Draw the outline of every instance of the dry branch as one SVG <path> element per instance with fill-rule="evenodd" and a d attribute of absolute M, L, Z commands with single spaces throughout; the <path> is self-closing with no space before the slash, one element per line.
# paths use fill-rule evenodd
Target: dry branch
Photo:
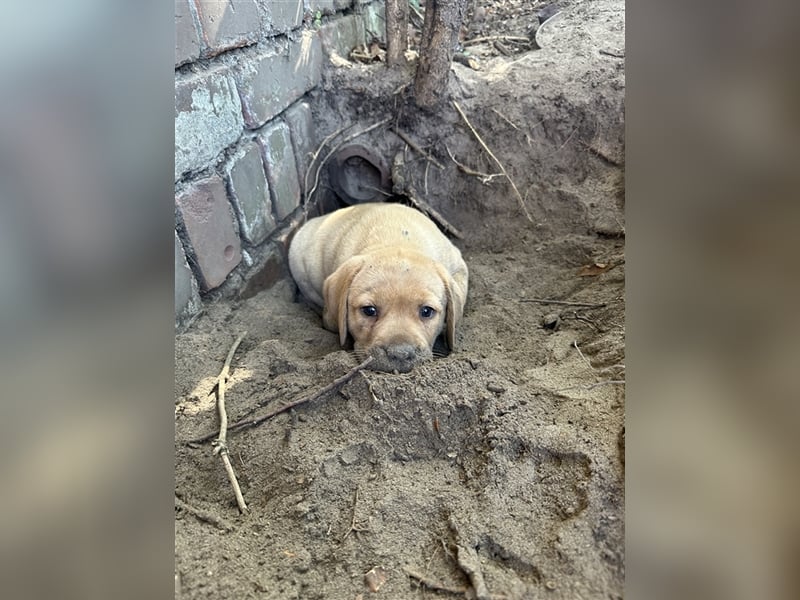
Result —
<path fill-rule="evenodd" d="M 404 147 L 402 154 L 400 151 L 395 155 L 392 166 L 392 172 L 393 192 L 397 195 L 405 196 L 411 203 L 416 208 L 426 214 L 448 233 L 459 239 L 463 239 L 462 233 L 452 225 L 436 210 L 425 201 L 418 198 L 415 189 L 407 180 L 405 173 L 405 154 L 408 147 Z M 427 167 L 431 163 L 425 163 Z"/>
<path fill-rule="evenodd" d="M 353 125 L 349 125 L 341 128 L 326 137 L 321 143 L 311 157 L 303 182 L 303 189 L 305 194 L 304 205 L 304 212 L 307 212 L 308 202 L 311 196 L 306 192 L 308 191 L 309 177 L 315 166 L 316 161 L 323 148 L 333 139 Z M 317 176 L 319 171 L 318 170 L 316 174 Z"/>
<path fill-rule="evenodd" d="M 238 421 L 229 427 L 229 431 L 238 431 L 245 428 L 254 427 L 277 415 L 303 404 L 313 401 L 340 387 L 351 379 L 360 371 L 365 368 L 373 361 L 373 357 L 367 357 L 363 362 L 351 370 L 328 385 L 311 395 L 289 403 L 276 408 L 266 414 L 254 419 L 249 418 Z M 189 441 L 188 444 L 196 444 L 205 442 L 211 439 L 215 435 L 212 433 Z"/>
<path fill-rule="evenodd" d="M 456 559 L 458 566 L 467 576 L 473 587 L 476 600 L 492 600 L 492 596 L 489 592 L 485 582 L 477 552 L 472 546 L 467 546 L 457 545 Z"/>
<path fill-rule="evenodd" d="M 485 36 L 473 38 L 462 43 L 464 47 L 490 41 L 492 42 L 497 41 L 505 41 L 513 43 L 518 43 L 531 44 L 530 38 L 517 36 L 496 35 L 494 36 Z"/>
<path fill-rule="evenodd" d="M 458 161 L 446 145 L 445 147 L 452 161 L 466 174 L 477 177 L 484 185 L 488 185 L 494 177 L 504 177 L 503 173 L 487 174 L 474 170 Z"/>
<path fill-rule="evenodd" d="M 626 54 L 602 49 L 601 48 L 598 52 L 601 54 L 616 58 L 624 59 Z"/>
<path fill-rule="evenodd" d="M 450 586 L 436 582 L 415 570 L 405 566 L 403 569 L 406 574 L 417 581 L 423 586 L 433 591 L 438 591 L 458 595 L 466 596 L 469 588 Z"/>
<path fill-rule="evenodd" d="M 519 300 L 520 302 L 524 302 L 546 304 L 571 306 L 594 309 L 606 307 L 606 303 L 595 304 L 565 301 L 537 298 L 524 298 Z"/>
<path fill-rule="evenodd" d="M 220 418 L 220 429 L 217 439 L 213 442 L 214 454 L 218 454 L 221 458 L 227 474 L 233 488 L 239 510 L 243 513 L 247 511 L 247 506 L 243 498 L 240 487 L 228 455 L 227 440 L 227 414 L 225 404 L 225 392 L 230 370 L 230 366 L 234 353 L 248 332 L 242 332 L 235 341 L 230 349 L 217 381 L 217 406 Z"/>
<path fill-rule="evenodd" d="M 304 215 L 307 215 L 312 197 L 319 185 L 320 174 L 324 166 L 330 158 L 342 145 L 379 127 L 391 121 L 393 117 L 388 117 L 362 130 L 347 136 L 327 153 L 316 169 L 313 188 L 306 194 L 304 205 Z M 325 139 L 316 153 L 317 157 L 319 152 L 326 143 L 338 135 L 346 128 L 342 128 L 330 136 Z M 313 160 L 306 175 L 308 176 L 313 166 Z"/>
<path fill-rule="evenodd" d="M 195 516 L 200 521 L 208 523 L 224 531 L 229 532 L 234 530 L 234 526 L 223 519 L 212 513 L 195 507 L 180 499 L 176 494 L 175 499 L 175 507 L 176 507 Z"/>
<path fill-rule="evenodd" d="M 409 200 L 415 207 L 428 215 L 454 237 L 458 239 L 463 239 L 463 234 L 455 227 L 451 224 L 436 210 L 423 200 L 418 198 L 408 191 L 407 196 Z"/>
<path fill-rule="evenodd" d="M 493 159 L 500 169 L 502 173 L 510 183 L 517 197 L 520 206 L 529 222 L 534 222 L 526 206 L 523 198 L 514 182 L 508 174 L 504 166 L 489 148 L 475 129 L 457 102 L 453 101 L 454 106 L 480 144 L 489 155 Z"/>
<path fill-rule="evenodd" d="M 594 371 L 595 369 L 589 360 L 588 360 L 580 349 L 578 345 L 577 341 L 573 341 L 572 345 L 577 351 L 580 357 L 589 368 L 590 370 Z"/>
<path fill-rule="evenodd" d="M 425 151 L 404 132 L 397 127 L 393 127 L 392 131 L 413 149 L 428 161 L 441 170 L 445 167 L 436 159 Z"/>
<path fill-rule="evenodd" d="M 357 507 L 359 499 L 359 490 L 358 485 L 355 491 L 352 514 L 351 523 L 349 528 L 342 538 L 340 543 L 343 543 L 351 533 L 370 532 L 369 527 L 362 527 L 357 525 L 356 521 L 357 511 Z"/>

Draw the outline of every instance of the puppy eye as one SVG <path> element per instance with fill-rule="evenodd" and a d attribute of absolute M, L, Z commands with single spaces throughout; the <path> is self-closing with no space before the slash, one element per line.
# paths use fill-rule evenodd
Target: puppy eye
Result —
<path fill-rule="evenodd" d="M 364 306 L 360 309 L 363 315 L 367 316 L 368 317 L 373 317 L 377 316 L 377 309 L 375 306 L 369 305 L 368 306 Z"/>
<path fill-rule="evenodd" d="M 422 319 L 427 319 L 432 318 L 436 311 L 432 307 L 428 306 L 422 306 L 419 310 L 419 314 Z"/>

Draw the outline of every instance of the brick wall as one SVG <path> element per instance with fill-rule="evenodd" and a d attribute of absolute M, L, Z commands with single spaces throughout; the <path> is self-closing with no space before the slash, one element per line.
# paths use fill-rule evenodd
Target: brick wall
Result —
<path fill-rule="evenodd" d="M 377 32 L 383 38 L 383 0 L 175 0 L 175 296 L 176 326 L 180 327 L 201 311 L 203 302 L 219 296 L 240 293 L 254 276 L 264 285 L 264 273 L 272 273 L 274 279 L 285 272 L 285 241 L 301 209 L 304 175 L 318 142 L 310 104 L 319 87 L 329 53 L 344 55 Z"/>

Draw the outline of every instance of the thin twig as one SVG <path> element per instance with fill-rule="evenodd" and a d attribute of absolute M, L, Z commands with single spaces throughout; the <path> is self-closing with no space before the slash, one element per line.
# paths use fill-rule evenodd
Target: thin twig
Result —
<path fill-rule="evenodd" d="M 423 586 L 433 591 L 438 591 L 452 594 L 465 596 L 470 588 L 449 586 L 432 580 L 424 575 L 413 569 L 408 567 L 404 567 L 403 570 L 408 576 L 416 580 Z"/>
<path fill-rule="evenodd" d="M 213 442 L 214 454 L 218 454 L 221 458 L 227 474 L 233 488 L 238 507 L 241 513 L 247 512 L 247 506 L 242 495 L 241 490 L 228 454 L 227 441 L 228 419 L 225 404 L 225 395 L 226 385 L 229 375 L 231 362 L 236 350 L 246 335 L 246 331 L 239 335 L 230 349 L 217 381 L 217 404 L 220 420 L 220 427 L 217 439 Z"/>
<path fill-rule="evenodd" d="M 316 172 L 314 185 L 310 191 L 306 196 L 305 208 L 303 209 L 307 212 L 309 204 L 319 185 L 320 174 L 324 166 L 330 158 L 342 145 L 379 127 L 389 122 L 393 118 L 389 117 L 370 126 L 365 129 L 347 136 L 327 153 L 324 158 L 320 163 Z"/>
<path fill-rule="evenodd" d="M 626 54 L 622 53 L 618 53 L 602 49 L 599 49 L 598 53 L 605 55 L 616 58 L 624 59 Z"/>
<path fill-rule="evenodd" d="M 596 331 L 600 332 L 600 327 L 596 325 L 593 321 L 583 316 L 578 314 L 577 311 L 573 311 L 573 316 L 576 320 L 584 322 L 590 325 Z"/>
<path fill-rule="evenodd" d="M 595 369 L 590 362 L 585 356 L 580 349 L 577 343 L 577 341 L 573 341 L 572 345 L 578 352 L 581 358 L 590 369 L 590 370 L 594 371 Z"/>
<path fill-rule="evenodd" d="M 480 144 L 495 162 L 511 185 L 517 197 L 519 203 L 527 219 L 532 223 L 534 222 L 516 185 L 507 172 L 503 165 L 492 152 L 488 147 L 472 125 L 463 111 L 457 102 L 453 100 L 453 104 L 460 115 L 472 132 Z"/>
<path fill-rule="evenodd" d="M 617 160 L 612 158 L 605 153 L 596 148 L 592 145 L 588 143 L 583 140 L 578 141 L 585 146 L 588 150 L 597 156 L 602 160 L 614 166 L 622 167 L 622 163 Z"/>
<path fill-rule="evenodd" d="M 308 207 L 308 203 L 310 196 L 308 193 L 309 176 L 314 168 L 315 166 L 315 162 L 323 148 L 333 139 L 339 135 L 344 131 L 353 126 L 352 124 L 340 128 L 329 135 L 324 139 L 317 149 L 312 155 L 305 175 L 303 189 L 305 194 L 304 207 L 304 214 L 307 214 Z"/>
<path fill-rule="evenodd" d="M 518 300 L 521 302 L 527 302 L 545 304 L 562 305 L 579 307 L 596 309 L 606 307 L 607 303 L 594 304 L 547 299 L 537 298 L 525 298 Z"/>
<path fill-rule="evenodd" d="M 311 395 L 289 403 L 276 408 L 266 414 L 254 419 L 249 418 L 238 421 L 229 427 L 229 431 L 238 431 L 243 429 L 257 426 L 277 415 L 287 411 L 299 405 L 307 403 L 318 399 L 330 392 L 340 387 L 351 379 L 361 370 L 370 364 L 374 360 L 371 356 L 366 358 L 363 362 L 348 372 L 323 388 Z M 196 444 L 208 441 L 215 435 L 212 433 L 189 441 L 188 444 Z"/>
<path fill-rule="evenodd" d="M 441 170 L 445 167 L 436 159 L 419 146 L 413 139 L 400 129 L 396 127 L 392 127 L 391 130 L 403 141 L 419 154 L 432 164 Z"/>
<path fill-rule="evenodd" d="M 464 173 L 478 178 L 484 185 L 488 185 L 494 177 L 504 177 L 503 173 L 487 174 L 476 171 L 458 161 L 446 145 L 445 146 L 446 150 L 453 161 Z"/>
<path fill-rule="evenodd" d="M 578 130 L 577 126 L 570 134 L 567 138 L 559 147 L 555 152 L 556 154 L 562 150 L 569 142 L 577 131 Z"/>
<path fill-rule="evenodd" d="M 223 519 L 212 513 L 195 507 L 182 500 L 176 494 L 175 499 L 175 507 L 176 507 L 195 516 L 200 521 L 208 523 L 224 531 L 229 532 L 235 530 L 234 526 Z"/>
<path fill-rule="evenodd" d="M 456 560 L 457 564 L 470 581 L 473 587 L 476 600 L 491 600 L 492 597 L 488 590 L 482 571 L 477 552 L 472 546 L 457 545 Z"/>
<path fill-rule="evenodd" d="M 382 189 L 373 186 L 365 185 L 361 184 L 363 185 L 359 185 L 359 189 L 363 189 L 368 190 L 375 191 L 387 197 L 391 197 L 394 195 L 393 194 Z"/>
<path fill-rule="evenodd" d="M 461 43 L 464 47 L 485 42 L 504 41 L 515 43 L 531 44 L 531 40 L 527 37 L 499 35 L 493 36 L 485 36 L 473 38 Z"/>
<path fill-rule="evenodd" d="M 501 113 L 496 109 L 494 108 L 490 108 L 494 112 L 515 129 L 521 132 L 520 128 L 509 119 Z"/>
<path fill-rule="evenodd" d="M 368 527 L 363 527 L 357 526 L 356 521 L 356 514 L 357 506 L 359 498 L 359 487 L 357 486 L 355 491 L 351 523 L 349 528 L 342 538 L 340 543 L 343 543 L 351 533 L 367 532 L 370 531 Z"/>
<path fill-rule="evenodd" d="M 525 135 L 527 144 L 530 146 L 532 145 L 532 140 L 529 134 L 524 131 L 504 115 L 494 108 L 492 108 L 493 113 L 494 112 L 515 129 L 519 131 Z M 541 120 L 528 127 L 532 129 L 544 122 L 544 120 Z"/>
<path fill-rule="evenodd" d="M 409 200 L 416 208 L 429 215 L 432 219 L 438 223 L 449 233 L 457 239 L 463 239 L 463 234 L 455 227 L 451 224 L 437 211 L 426 202 L 420 199 L 415 197 L 411 190 L 406 190 L 406 195 Z"/>
<path fill-rule="evenodd" d="M 506 46 L 499 41 L 494 41 L 493 43 L 493 47 L 505 56 L 510 56 L 514 53 L 513 52 L 507 48 L 506 47 Z"/>

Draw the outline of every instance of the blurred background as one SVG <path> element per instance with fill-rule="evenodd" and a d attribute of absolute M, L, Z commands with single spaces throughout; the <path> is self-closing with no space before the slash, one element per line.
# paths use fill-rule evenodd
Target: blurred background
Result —
<path fill-rule="evenodd" d="M 626 100 L 627 266 L 627 331 L 626 514 L 627 594 L 636 598 L 791 598 L 800 594 L 797 568 L 800 548 L 800 516 L 797 509 L 800 406 L 794 377 L 800 362 L 799 276 L 796 227 L 800 224 L 800 83 L 796 60 L 799 44 L 797 3 L 773 1 L 757 5 L 737 1 L 627 4 Z"/>
<path fill-rule="evenodd" d="M 0 378 L 0 571 L 9 597 L 99 598 L 172 596 L 173 328 L 173 75 L 174 16 L 168 3 L 149 1 L 74 0 L 68 3 L 43 0 L 35 3 L 5 2 L 0 31 Z M 627 221 L 628 315 L 626 459 L 628 598 L 795 598 L 800 591 L 798 491 L 799 341 L 800 109 L 798 2 L 658 2 L 629 3 L 627 17 Z"/>
<path fill-rule="evenodd" d="M 0 29 L 0 379 L 0 570 L 7 598 L 76 598 L 153 597 L 172 594 L 172 376 L 174 211 L 171 198 L 173 165 L 172 66 L 174 17 L 169 3 L 77 0 L 67 2 L 5 2 Z"/>

